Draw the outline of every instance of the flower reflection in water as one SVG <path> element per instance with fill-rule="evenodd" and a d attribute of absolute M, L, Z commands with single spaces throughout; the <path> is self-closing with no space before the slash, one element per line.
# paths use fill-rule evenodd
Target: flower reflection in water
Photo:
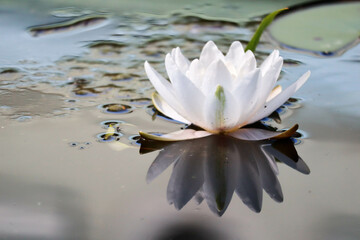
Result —
<path fill-rule="evenodd" d="M 194 198 L 199 204 L 205 199 L 210 209 L 219 216 L 224 214 L 232 198 L 234 191 L 249 208 L 256 212 L 260 212 L 262 207 L 263 189 L 267 192 L 270 197 L 278 202 L 283 202 L 283 195 L 280 184 L 277 178 L 278 171 L 277 162 L 281 162 L 304 174 L 309 174 L 310 170 L 306 164 L 298 155 L 295 149 L 293 141 L 289 138 L 277 140 L 247 141 L 237 139 L 227 135 L 220 134 L 186 141 L 164 142 L 145 139 L 141 139 L 141 145 L 140 154 L 162 149 L 150 167 L 147 174 L 148 184 L 174 162 L 174 167 L 167 188 L 167 198 L 170 204 L 174 204 L 175 208 L 179 210 L 186 205 L 189 200 Z"/>

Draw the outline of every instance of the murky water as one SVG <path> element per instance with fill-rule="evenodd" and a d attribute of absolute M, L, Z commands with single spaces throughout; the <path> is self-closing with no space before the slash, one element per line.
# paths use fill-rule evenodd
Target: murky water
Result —
<path fill-rule="evenodd" d="M 203 162 L 192 163 L 195 159 L 188 158 L 174 168 L 166 162 L 158 164 L 153 163 L 159 152 L 139 155 L 138 131 L 168 133 L 179 129 L 184 126 L 155 113 L 150 98 L 153 89 L 143 70 L 143 64 L 146 59 L 164 74 L 164 56 L 174 47 L 179 46 L 188 58 L 197 58 L 205 41 L 214 40 L 224 52 L 233 40 L 248 42 L 260 19 L 255 17 L 283 6 L 281 1 L 262 6 L 246 2 L 249 10 L 244 18 L 234 18 L 236 9 L 244 13 L 243 2 L 198 3 L 181 6 L 174 4 L 166 6 L 159 0 L 158 9 L 152 5 L 122 2 L 124 9 L 109 1 L 101 7 L 92 1 L 84 3 L 80 1 L 71 6 L 55 1 L 51 3 L 28 1 L 3 1 L 0 10 L 0 29 L 2 33 L 0 44 L 0 239 L 290 239 L 360 239 L 360 189 L 356 186 L 360 179 L 359 147 L 360 137 L 360 70 L 359 65 L 360 45 L 355 46 L 338 57 L 319 57 L 300 51 L 280 50 L 286 64 L 280 81 L 287 86 L 307 70 L 312 70 L 311 78 L 295 96 L 297 100 L 285 105 L 265 123 L 283 130 L 299 122 L 301 136 L 295 145 L 297 152 L 310 168 L 312 174 L 304 175 L 281 163 L 276 163 L 266 169 L 278 169 L 283 198 L 282 204 L 272 200 L 273 195 L 263 194 L 261 213 L 256 213 L 242 202 L 243 198 L 233 196 L 221 218 L 214 214 L 209 203 L 191 200 L 178 211 L 180 200 L 174 197 L 169 200 L 169 185 L 174 189 L 182 174 L 196 174 Z M 260 61 L 274 48 L 274 40 L 265 35 L 256 53 Z M 251 163 L 242 165 L 246 169 L 253 169 Z M 108 135 L 110 126 L 114 129 L 114 134 Z M 286 1 L 294 4 L 301 1 Z M 230 150 L 242 154 L 240 150 Z M 192 192 L 186 188 L 181 191 Z"/>

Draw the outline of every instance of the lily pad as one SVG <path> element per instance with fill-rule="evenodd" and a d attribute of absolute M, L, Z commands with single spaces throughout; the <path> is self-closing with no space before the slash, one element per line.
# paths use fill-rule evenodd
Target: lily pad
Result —
<path fill-rule="evenodd" d="M 190 0 L 175 1 L 161 0 L 141 1 L 143 0 L 123 0 L 111 1 L 107 0 L 103 1 L 93 0 L 55 0 L 51 1 L 45 0 L 20 0 L 16 1 L 10 0 L 3 0 L 2 3 L 5 4 L 27 6 L 32 9 L 47 9 L 60 8 L 57 13 L 60 11 L 62 16 L 70 16 L 78 12 L 82 12 L 87 13 L 86 9 L 96 9 L 102 11 L 109 11 L 116 14 L 123 13 L 129 14 L 140 13 L 153 14 L 166 17 L 172 14 L 184 16 L 193 16 L 208 20 L 242 23 L 248 21 L 252 18 L 264 15 L 281 8 L 310 1 L 311 0 L 275 0 L 271 1 L 265 0 L 250 1 L 246 0 L 229 1 L 207 0 L 200 0 L 196 1 Z M 69 8 L 70 5 L 74 8 Z"/>
<path fill-rule="evenodd" d="M 276 19 L 269 28 L 271 36 L 283 46 L 300 50 L 315 52 L 322 55 L 330 55 L 342 53 L 344 51 L 348 48 L 355 45 L 358 41 L 360 34 L 360 2 L 348 2 L 346 3 L 341 3 L 318 6 L 302 10 L 292 12 Z"/>

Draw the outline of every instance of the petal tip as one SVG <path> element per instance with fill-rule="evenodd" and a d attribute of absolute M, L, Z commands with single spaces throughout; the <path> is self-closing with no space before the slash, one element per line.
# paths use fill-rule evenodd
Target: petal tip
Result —
<path fill-rule="evenodd" d="M 275 136 L 271 139 L 280 139 L 289 138 L 293 136 L 298 129 L 299 127 L 300 126 L 296 123 L 294 126 L 287 130 L 283 132 L 278 135 Z"/>

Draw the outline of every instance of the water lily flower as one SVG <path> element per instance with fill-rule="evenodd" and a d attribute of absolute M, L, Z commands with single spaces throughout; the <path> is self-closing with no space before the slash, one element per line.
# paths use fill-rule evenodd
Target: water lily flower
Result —
<path fill-rule="evenodd" d="M 282 68 L 283 60 L 279 55 L 279 50 L 274 50 L 258 68 L 253 52 L 249 50 L 245 52 L 240 42 L 236 41 L 232 43 L 227 54 L 223 54 L 211 40 L 205 44 L 199 58 L 190 62 L 182 53 L 179 46 L 166 55 L 165 62 L 166 71 L 169 77 L 170 82 L 161 75 L 146 61 L 144 65 L 146 73 L 158 94 L 153 94 L 152 99 L 155 106 L 161 113 L 175 120 L 188 124 L 193 124 L 204 129 L 204 131 L 184 130 L 163 137 L 178 140 L 203 137 L 213 134 L 227 134 L 240 139 L 257 140 L 275 137 L 259 130 L 251 131 L 247 128 L 241 128 L 247 125 L 256 122 L 271 114 L 293 95 L 307 80 L 310 75 L 310 71 L 306 72 L 295 82 L 283 91 L 281 86 L 275 86 Z"/>

